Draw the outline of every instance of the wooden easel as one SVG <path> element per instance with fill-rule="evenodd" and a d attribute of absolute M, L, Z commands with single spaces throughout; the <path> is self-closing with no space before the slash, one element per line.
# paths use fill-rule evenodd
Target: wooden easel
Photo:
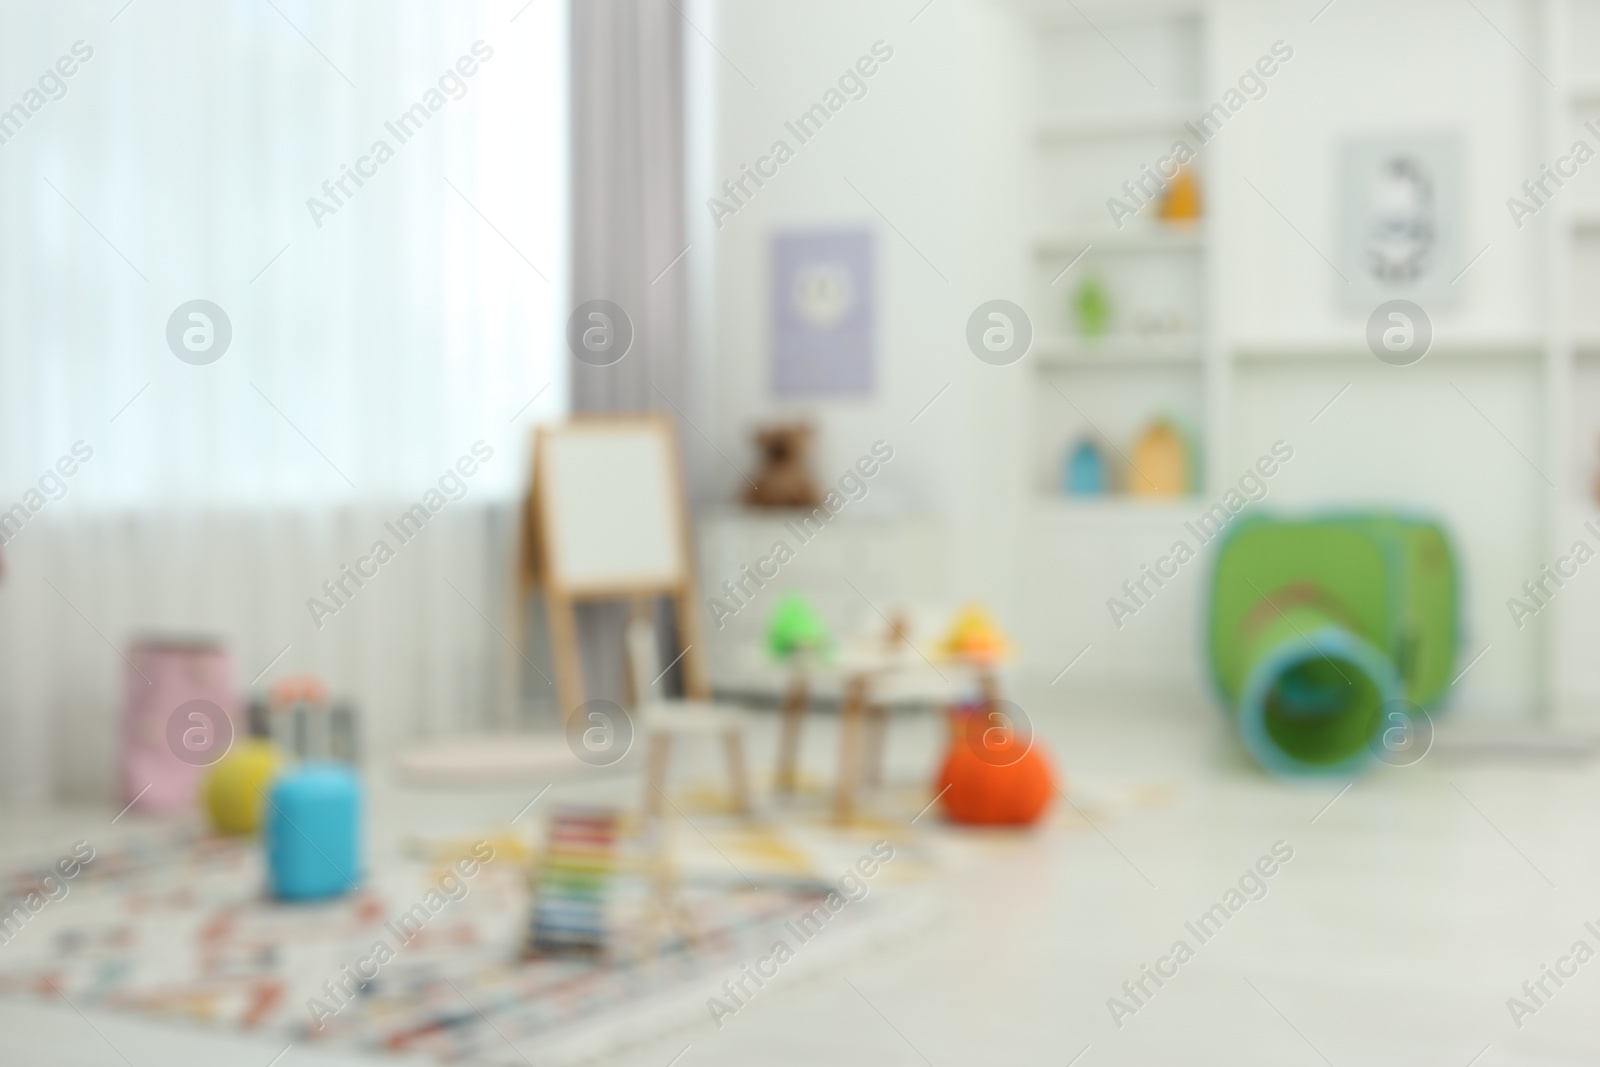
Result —
<path fill-rule="evenodd" d="M 538 428 L 535 435 L 531 483 L 521 522 L 518 616 L 525 620 L 527 595 L 536 589 L 543 592 L 559 708 L 564 722 L 586 700 L 574 614 L 577 603 L 624 600 L 637 603 L 661 596 L 673 597 L 686 696 L 705 699 L 710 692 L 693 600 L 695 594 L 687 510 L 675 433 L 669 420 L 657 414 L 639 415 L 574 418 L 562 425 Z M 637 466 L 605 468 L 602 461 L 608 450 L 640 460 Z M 587 537 L 584 528 L 603 536 Z"/>

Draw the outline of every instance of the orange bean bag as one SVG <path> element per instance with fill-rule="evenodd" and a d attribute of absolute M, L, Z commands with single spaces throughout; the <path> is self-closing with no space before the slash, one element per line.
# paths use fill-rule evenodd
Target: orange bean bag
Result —
<path fill-rule="evenodd" d="M 1020 735 L 987 713 L 984 705 L 951 709 L 951 744 L 935 783 L 948 821 L 973 825 L 1026 825 L 1035 822 L 1050 802 L 1054 789 L 1054 774 L 1049 760 L 1036 738 Z"/>

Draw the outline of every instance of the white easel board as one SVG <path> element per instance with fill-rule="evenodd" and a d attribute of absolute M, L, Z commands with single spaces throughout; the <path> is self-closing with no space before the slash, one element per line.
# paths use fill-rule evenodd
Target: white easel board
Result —
<path fill-rule="evenodd" d="M 571 596 L 679 588 L 685 580 L 687 555 L 681 484 L 672 439 L 665 423 L 653 419 L 578 421 L 541 435 L 536 474 L 546 541 L 546 580 Z"/>

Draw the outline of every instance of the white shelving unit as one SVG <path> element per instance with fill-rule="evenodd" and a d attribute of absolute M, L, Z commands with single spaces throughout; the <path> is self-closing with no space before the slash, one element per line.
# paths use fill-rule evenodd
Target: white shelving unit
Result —
<path fill-rule="evenodd" d="M 1278 31 L 1257 13 L 1225 0 L 1009 0 L 1035 50 L 1035 130 L 1025 147 L 1036 171 L 1036 198 L 1022 243 L 1034 274 L 1035 351 L 1031 353 L 1033 540 L 1027 565 L 1057 613 L 1039 612 L 1033 629 L 1069 655 L 1094 640 L 1092 669 L 1142 676 L 1203 662 L 1196 626 L 1205 584 L 1193 575 L 1162 592 L 1159 604 L 1113 638 L 1092 609 L 1184 534 L 1181 529 L 1241 476 L 1241 449 L 1256 455 L 1262 434 L 1297 426 L 1293 442 L 1306 457 L 1274 494 L 1272 507 L 1316 506 L 1317 500 L 1418 504 L 1457 529 L 1466 568 L 1468 658 L 1494 640 L 1495 651 L 1461 687 L 1461 701 L 1487 713 L 1564 720 L 1563 694 L 1588 688 L 1589 704 L 1600 708 L 1600 665 L 1580 643 L 1600 614 L 1600 579 L 1591 595 L 1572 589 L 1535 632 L 1509 637 L 1503 603 L 1526 574 L 1568 550 L 1584 519 L 1600 517 L 1591 489 L 1600 478 L 1600 300 L 1600 163 L 1589 165 L 1514 243 L 1502 231 L 1506 175 L 1483 167 L 1484 139 L 1522 175 L 1565 153 L 1587 119 L 1600 119 L 1600 0 L 1530 0 L 1522 12 L 1546 37 L 1528 49 L 1538 74 L 1520 56 L 1503 64 L 1519 113 L 1479 127 L 1444 93 L 1423 94 L 1417 110 L 1439 116 L 1417 124 L 1460 129 L 1469 165 L 1463 263 L 1492 239 L 1495 250 L 1438 313 L 1427 363 L 1409 375 L 1388 374 L 1363 342 L 1364 315 L 1338 304 L 1326 255 L 1339 252 L 1335 196 L 1339 139 L 1404 127 L 1376 105 L 1341 98 L 1319 108 L 1289 94 L 1341 79 L 1297 65 L 1271 88 L 1276 100 L 1201 147 L 1188 128 L 1239 77 L 1242 26 L 1254 51 Z M 1173 414 L 1192 430 L 1203 474 L 1194 496 L 1165 501 L 1065 497 L 1059 488 L 1064 454 L 1081 436 L 1104 436 L 1124 453 L 1151 416 Z M 1183 138 L 1193 148 L 1202 202 L 1200 225 L 1181 230 L 1155 221 L 1153 204 L 1115 230 L 1105 202 Z M 1285 293 L 1262 285 L 1262 240 L 1297 288 L 1291 307 L 1308 308 L 1307 288 L 1321 285 L 1335 302 L 1306 316 L 1246 307 L 1238 287 L 1251 284 L 1268 304 L 1283 305 Z M 1114 308 L 1109 335 L 1090 341 L 1078 337 L 1067 308 L 1088 274 L 1102 278 Z M 1284 129 L 1284 110 L 1303 110 L 1314 136 L 1291 135 L 1292 166 L 1251 126 Z M 1350 42 L 1335 13 L 1293 42 L 1305 54 L 1324 38 Z M 1311 430 L 1307 421 L 1347 383 L 1357 383 L 1344 411 Z M 1539 271 L 1527 298 L 1507 286 L 1505 257 Z M 1353 403 L 1367 420 L 1387 420 L 1368 437 L 1351 424 Z M 1410 446 L 1417 444 L 1389 471 L 1382 448 Z M 1439 62 L 1445 80 L 1462 77 L 1459 59 Z M 1551 234 L 1552 248 L 1530 252 L 1534 231 Z M 1549 496 L 1526 459 L 1561 488 Z M 1175 327 L 1166 336 L 1141 328 L 1153 320 Z M 1310 184 L 1319 190 L 1313 204 L 1293 196 Z M 1493 470 L 1493 479 L 1465 472 L 1473 463 Z M 1433 424 L 1406 421 L 1422 410 Z M 1246 177 L 1263 187 L 1241 193 Z"/>
<path fill-rule="evenodd" d="M 1206 224 L 1159 222 L 1153 203 L 1116 229 L 1104 198 L 1161 156 L 1203 110 L 1207 43 L 1206 14 L 1199 4 L 1134 4 L 1112 16 L 1097 11 L 1092 27 L 1067 4 L 1023 3 L 1036 49 L 1037 208 L 1033 247 L 1039 317 L 1030 363 L 1036 375 L 1034 491 L 1047 522 L 1092 523 L 1104 518 L 1165 529 L 1205 491 L 1205 475 L 1187 498 L 1148 502 L 1117 493 L 1091 498 L 1065 498 L 1061 487 L 1065 457 L 1079 439 L 1093 438 L 1113 468 L 1113 485 L 1125 484 L 1124 460 L 1141 430 L 1157 417 L 1169 416 L 1188 431 L 1199 461 L 1213 454 L 1210 370 L 1215 361 L 1215 339 L 1205 318 L 1212 256 Z M 1071 309 L 1078 291 L 1088 278 L 1096 278 L 1110 296 L 1111 324 L 1104 336 L 1082 337 Z M 1124 62 L 1108 52 L 1098 30 L 1113 18 L 1117 41 L 1139 53 L 1138 66 L 1152 72 L 1156 85 L 1134 77 L 1132 66 L 1106 72 L 1103 64 Z M 1194 169 L 1205 197 L 1205 163 Z"/>
<path fill-rule="evenodd" d="M 1203 357 L 1203 338 L 1197 334 L 1180 333 L 1122 337 L 1107 337 L 1088 340 L 1073 337 L 1045 338 L 1036 341 L 1031 358 L 1051 369 L 1098 369 L 1114 367 L 1190 365 L 1199 363 Z"/>
<path fill-rule="evenodd" d="M 1052 146 L 1071 141 L 1121 138 L 1135 134 L 1169 134 L 1200 113 L 1201 107 L 1197 102 L 1179 102 L 1130 107 L 1117 107 L 1078 113 L 1065 113 L 1059 117 L 1041 122 L 1038 134 L 1041 145 Z"/>
<path fill-rule="evenodd" d="M 1154 226 L 1130 222 L 1125 230 L 1091 231 L 1045 238 L 1037 246 L 1041 257 L 1050 259 L 1071 258 L 1084 251 L 1103 254 L 1188 251 L 1201 252 L 1205 245 L 1205 235 L 1202 227 L 1169 225 Z"/>
<path fill-rule="evenodd" d="M 1345 361 L 1366 364 L 1373 360 L 1372 352 L 1363 344 L 1353 342 L 1347 337 L 1324 338 L 1239 339 L 1229 347 L 1233 361 L 1238 364 L 1286 363 L 1321 361 Z M 1502 337 L 1474 334 L 1466 337 L 1436 336 L 1426 358 L 1433 362 L 1473 360 L 1544 359 L 1547 339 L 1536 335 L 1509 335 Z"/>
<path fill-rule="evenodd" d="M 1278 96 L 1202 147 L 1195 161 L 1204 217 L 1192 230 L 1161 226 L 1148 208 L 1116 230 L 1105 201 L 1192 132 L 1184 128 L 1233 85 L 1244 60 L 1280 29 L 1251 6 L 1211 0 L 1001 0 L 1021 21 L 1034 53 L 1034 134 L 1023 143 L 1037 187 L 1020 243 L 1034 279 L 1035 350 L 1030 354 L 1032 545 L 1026 567 L 1055 611 L 1038 611 L 1033 631 L 1069 654 L 1095 640 L 1093 668 L 1135 674 L 1202 654 L 1194 632 L 1204 583 L 1175 583 L 1135 626 L 1111 639 L 1092 611 L 1239 476 L 1243 455 L 1290 426 L 1305 458 L 1274 492 L 1272 507 L 1317 507 L 1322 500 L 1424 508 L 1452 526 L 1464 562 L 1465 660 L 1494 645 L 1455 695 L 1471 715 L 1594 729 L 1600 721 L 1600 573 L 1590 564 L 1524 632 L 1507 621 L 1505 599 L 1581 537 L 1600 550 L 1600 161 L 1587 164 L 1520 230 L 1507 226 L 1504 198 L 1582 139 L 1600 148 L 1585 122 L 1600 122 L 1600 0 L 1532 0 L 1507 7 L 1518 54 L 1484 52 L 1493 81 L 1473 82 L 1475 58 L 1437 57 L 1418 68 L 1431 80 L 1394 116 L 1348 75 L 1296 65 L 1270 90 Z M 1363 341 L 1365 312 L 1341 303 L 1328 256 L 1340 253 L 1339 165 L 1341 140 L 1421 128 L 1454 130 L 1464 150 L 1462 284 L 1432 312 L 1435 338 L 1424 364 L 1397 374 L 1377 364 Z M 1124 453 L 1151 416 L 1168 412 L 1192 428 L 1203 474 L 1195 496 L 1164 502 L 1063 496 L 1059 481 L 1067 448 L 1084 435 L 1107 438 Z M 1114 307 L 1108 335 L 1091 341 L 1078 336 L 1068 308 L 1087 275 L 1099 275 Z M 1301 54 L 1358 40 L 1336 10 L 1292 41 Z M 1312 430 L 1308 420 L 1350 383 L 1345 406 Z M 1303 94 L 1325 86 L 1346 94 L 1315 104 Z"/>

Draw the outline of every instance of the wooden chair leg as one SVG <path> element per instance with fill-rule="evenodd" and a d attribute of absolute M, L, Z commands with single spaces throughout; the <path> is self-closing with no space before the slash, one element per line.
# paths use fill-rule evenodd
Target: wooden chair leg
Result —
<path fill-rule="evenodd" d="M 652 735 L 647 760 L 644 808 L 649 817 L 658 817 L 662 813 L 667 785 L 667 775 L 671 738 L 669 734 L 663 732 Z"/>
<path fill-rule="evenodd" d="M 746 764 L 743 733 L 738 730 L 729 730 L 724 734 L 723 739 L 732 788 L 735 808 L 740 814 L 749 814 L 752 809 Z"/>
<path fill-rule="evenodd" d="M 867 701 L 867 680 L 861 676 L 854 676 L 847 684 L 840 712 L 840 755 L 833 816 L 836 823 L 846 825 L 854 820 L 857 795 L 860 779 L 862 748 L 862 721 Z"/>
<path fill-rule="evenodd" d="M 801 732 L 808 696 L 808 686 L 804 676 L 796 673 L 791 680 L 783 705 L 779 753 L 775 787 L 780 795 L 792 795 L 796 787 Z"/>
<path fill-rule="evenodd" d="M 879 703 L 874 703 L 867 708 L 864 764 L 864 776 L 866 784 L 870 789 L 882 786 L 886 734 L 888 721 L 888 707 Z"/>

